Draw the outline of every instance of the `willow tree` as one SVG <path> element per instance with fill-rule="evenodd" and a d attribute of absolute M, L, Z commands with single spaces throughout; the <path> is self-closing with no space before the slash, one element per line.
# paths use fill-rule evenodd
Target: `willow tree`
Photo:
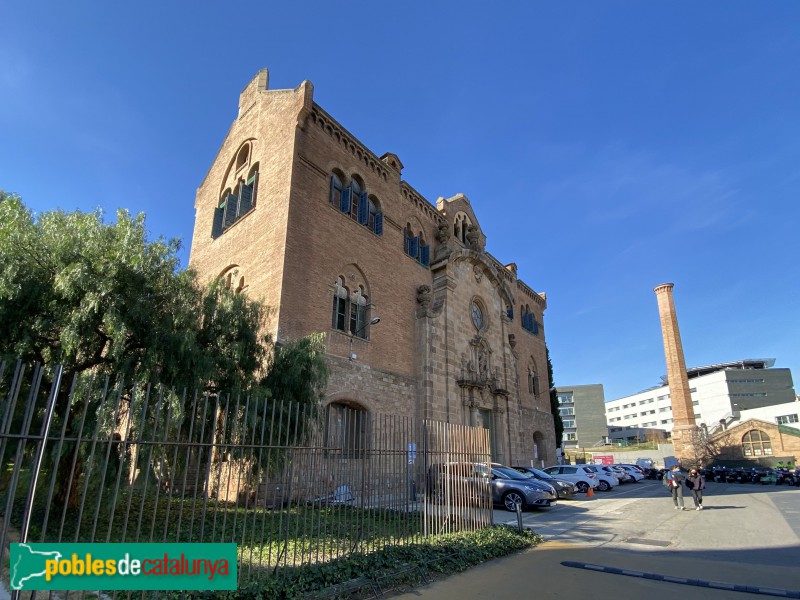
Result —
<path fill-rule="evenodd" d="M 263 304 L 225 288 L 219 281 L 202 288 L 191 270 L 180 270 L 179 240 L 148 239 L 144 216 L 118 210 L 114 222 L 106 222 L 100 210 L 89 213 L 54 210 L 35 215 L 17 195 L 0 191 L 0 355 L 48 365 L 62 364 L 67 382 L 74 374 L 89 373 L 127 382 L 158 383 L 170 389 L 199 389 L 212 392 L 274 394 L 287 401 L 318 403 L 325 385 L 326 370 L 318 340 L 296 341 L 276 350 L 269 337 L 262 334 L 268 310 Z M 68 384 L 58 398 L 55 414 L 63 416 L 81 411 L 80 399 L 73 394 L 73 406 L 69 406 Z"/>

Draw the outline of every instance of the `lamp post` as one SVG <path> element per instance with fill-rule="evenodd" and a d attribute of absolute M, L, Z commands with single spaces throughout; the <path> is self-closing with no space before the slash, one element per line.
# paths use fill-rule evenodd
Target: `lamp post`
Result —
<path fill-rule="evenodd" d="M 361 332 L 366 329 L 367 326 L 372 325 L 378 324 L 382 319 L 378 316 L 374 316 L 369 322 L 362 325 L 361 327 L 350 333 L 349 348 L 349 361 L 354 361 L 358 358 L 353 352 L 353 341 L 355 336 Z"/>

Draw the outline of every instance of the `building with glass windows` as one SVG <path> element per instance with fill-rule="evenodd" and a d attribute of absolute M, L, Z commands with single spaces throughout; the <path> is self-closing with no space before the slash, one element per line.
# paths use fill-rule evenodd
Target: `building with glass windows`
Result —
<path fill-rule="evenodd" d="M 605 416 L 604 390 L 602 384 L 590 384 L 588 385 L 564 386 L 557 386 L 557 396 L 560 415 L 564 425 L 562 448 L 585 448 L 601 446 L 607 441 L 608 433 Z"/>
<path fill-rule="evenodd" d="M 774 368 L 775 359 L 745 359 L 737 361 L 687 369 L 693 408 L 697 424 L 711 432 L 740 420 L 740 414 L 757 409 L 794 402 L 795 396 L 791 371 L 785 368 Z M 671 400 L 666 378 L 662 377 L 662 384 L 635 394 L 607 402 L 605 409 L 610 438 L 632 438 L 643 439 L 648 432 L 662 431 L 669 435 L 673 425 Z M 767 415 L 767 411 L 751 414 L 760 418 Z"/>
<path fill-rule="evenodd" d="M 396 414 L 489 428 L 494 461 L 525 464 L 534 459 L 555 463 L 556 442 L 549 399 L 544 324 L 546 297 L 518 278 L 516 264 L 499 260 L 486 251 L 486 238 L 472 205 L 464 193 L 429 201 L 401 177 L 404 165 L 395 153 L 375 154 L 314 100 L 313 85 L 306 80 L 294 89 L 270 90 L 267 69 L 260 71 L 240 94 L 238 112 L 195 198 L 196 217 L 189 264 L 205 282 L 221 277 L 232 288 L 262 300 L 273 309 L 265 328 L 278 342 L 324 331 L 330 375 L 325 403 L 330 415 L 347 406 L 368 414 Z M 343 439 L 358 440 L 361 431 L 351 431 Z M 363 427 L 364 419 L 356 419 L 344 427 Z"/>

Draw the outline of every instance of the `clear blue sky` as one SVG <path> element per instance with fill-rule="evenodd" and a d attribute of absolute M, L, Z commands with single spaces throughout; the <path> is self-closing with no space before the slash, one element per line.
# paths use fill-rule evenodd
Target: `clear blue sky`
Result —
<path fill-rule="evenodd" d="M 191 240 L 194 194 L 237 112 L 238 93 L 260 68 L 269 67 L 271 88 L 292 88 L 306 78 L 315 83 L 315 100 L 375 152 L 395 151 L 405 164 L 404 178 L 430 200 L 463 192 L 470 198 L 488 240 L 488 250 L 503 262 L 517 261 L 520 276 L 535 290 L 547 292 L 546 332 L 558 384 L 603 383 L 608 400 L 651 386 L 666 371 L 653 286 L 672 280 L 688 365 L 699 365 L 753 357 L 773 357 L 800 377 L 800 278 L 798 274 L 798 191 L 800 187 L 800 3 L 795 1 L 637 2 L 468 2 L 392 3 L 370 2 L 239 3 L 161 2 L 4 2 L 0 8 L 0 188 L 18 193 L 37 211 L 53 208 L 145 211 L 151 235 L 182 238 L 185 265 Z"/>

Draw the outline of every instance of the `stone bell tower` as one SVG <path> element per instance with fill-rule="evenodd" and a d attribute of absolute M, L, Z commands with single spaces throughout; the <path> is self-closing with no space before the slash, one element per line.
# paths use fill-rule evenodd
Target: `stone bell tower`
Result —
<path fill-rule="evenodd" d="M 689 387 L 685 361 L 672 291 L 675 284 L 665 283 L 654 288 L 657 297 L 666 361 L 668 384 L 670 392 L 674 425 L 672 434 L 675 456 L 682 461 L 695 459 L 694 443 L 699 429 L 696 424 Z"/>

